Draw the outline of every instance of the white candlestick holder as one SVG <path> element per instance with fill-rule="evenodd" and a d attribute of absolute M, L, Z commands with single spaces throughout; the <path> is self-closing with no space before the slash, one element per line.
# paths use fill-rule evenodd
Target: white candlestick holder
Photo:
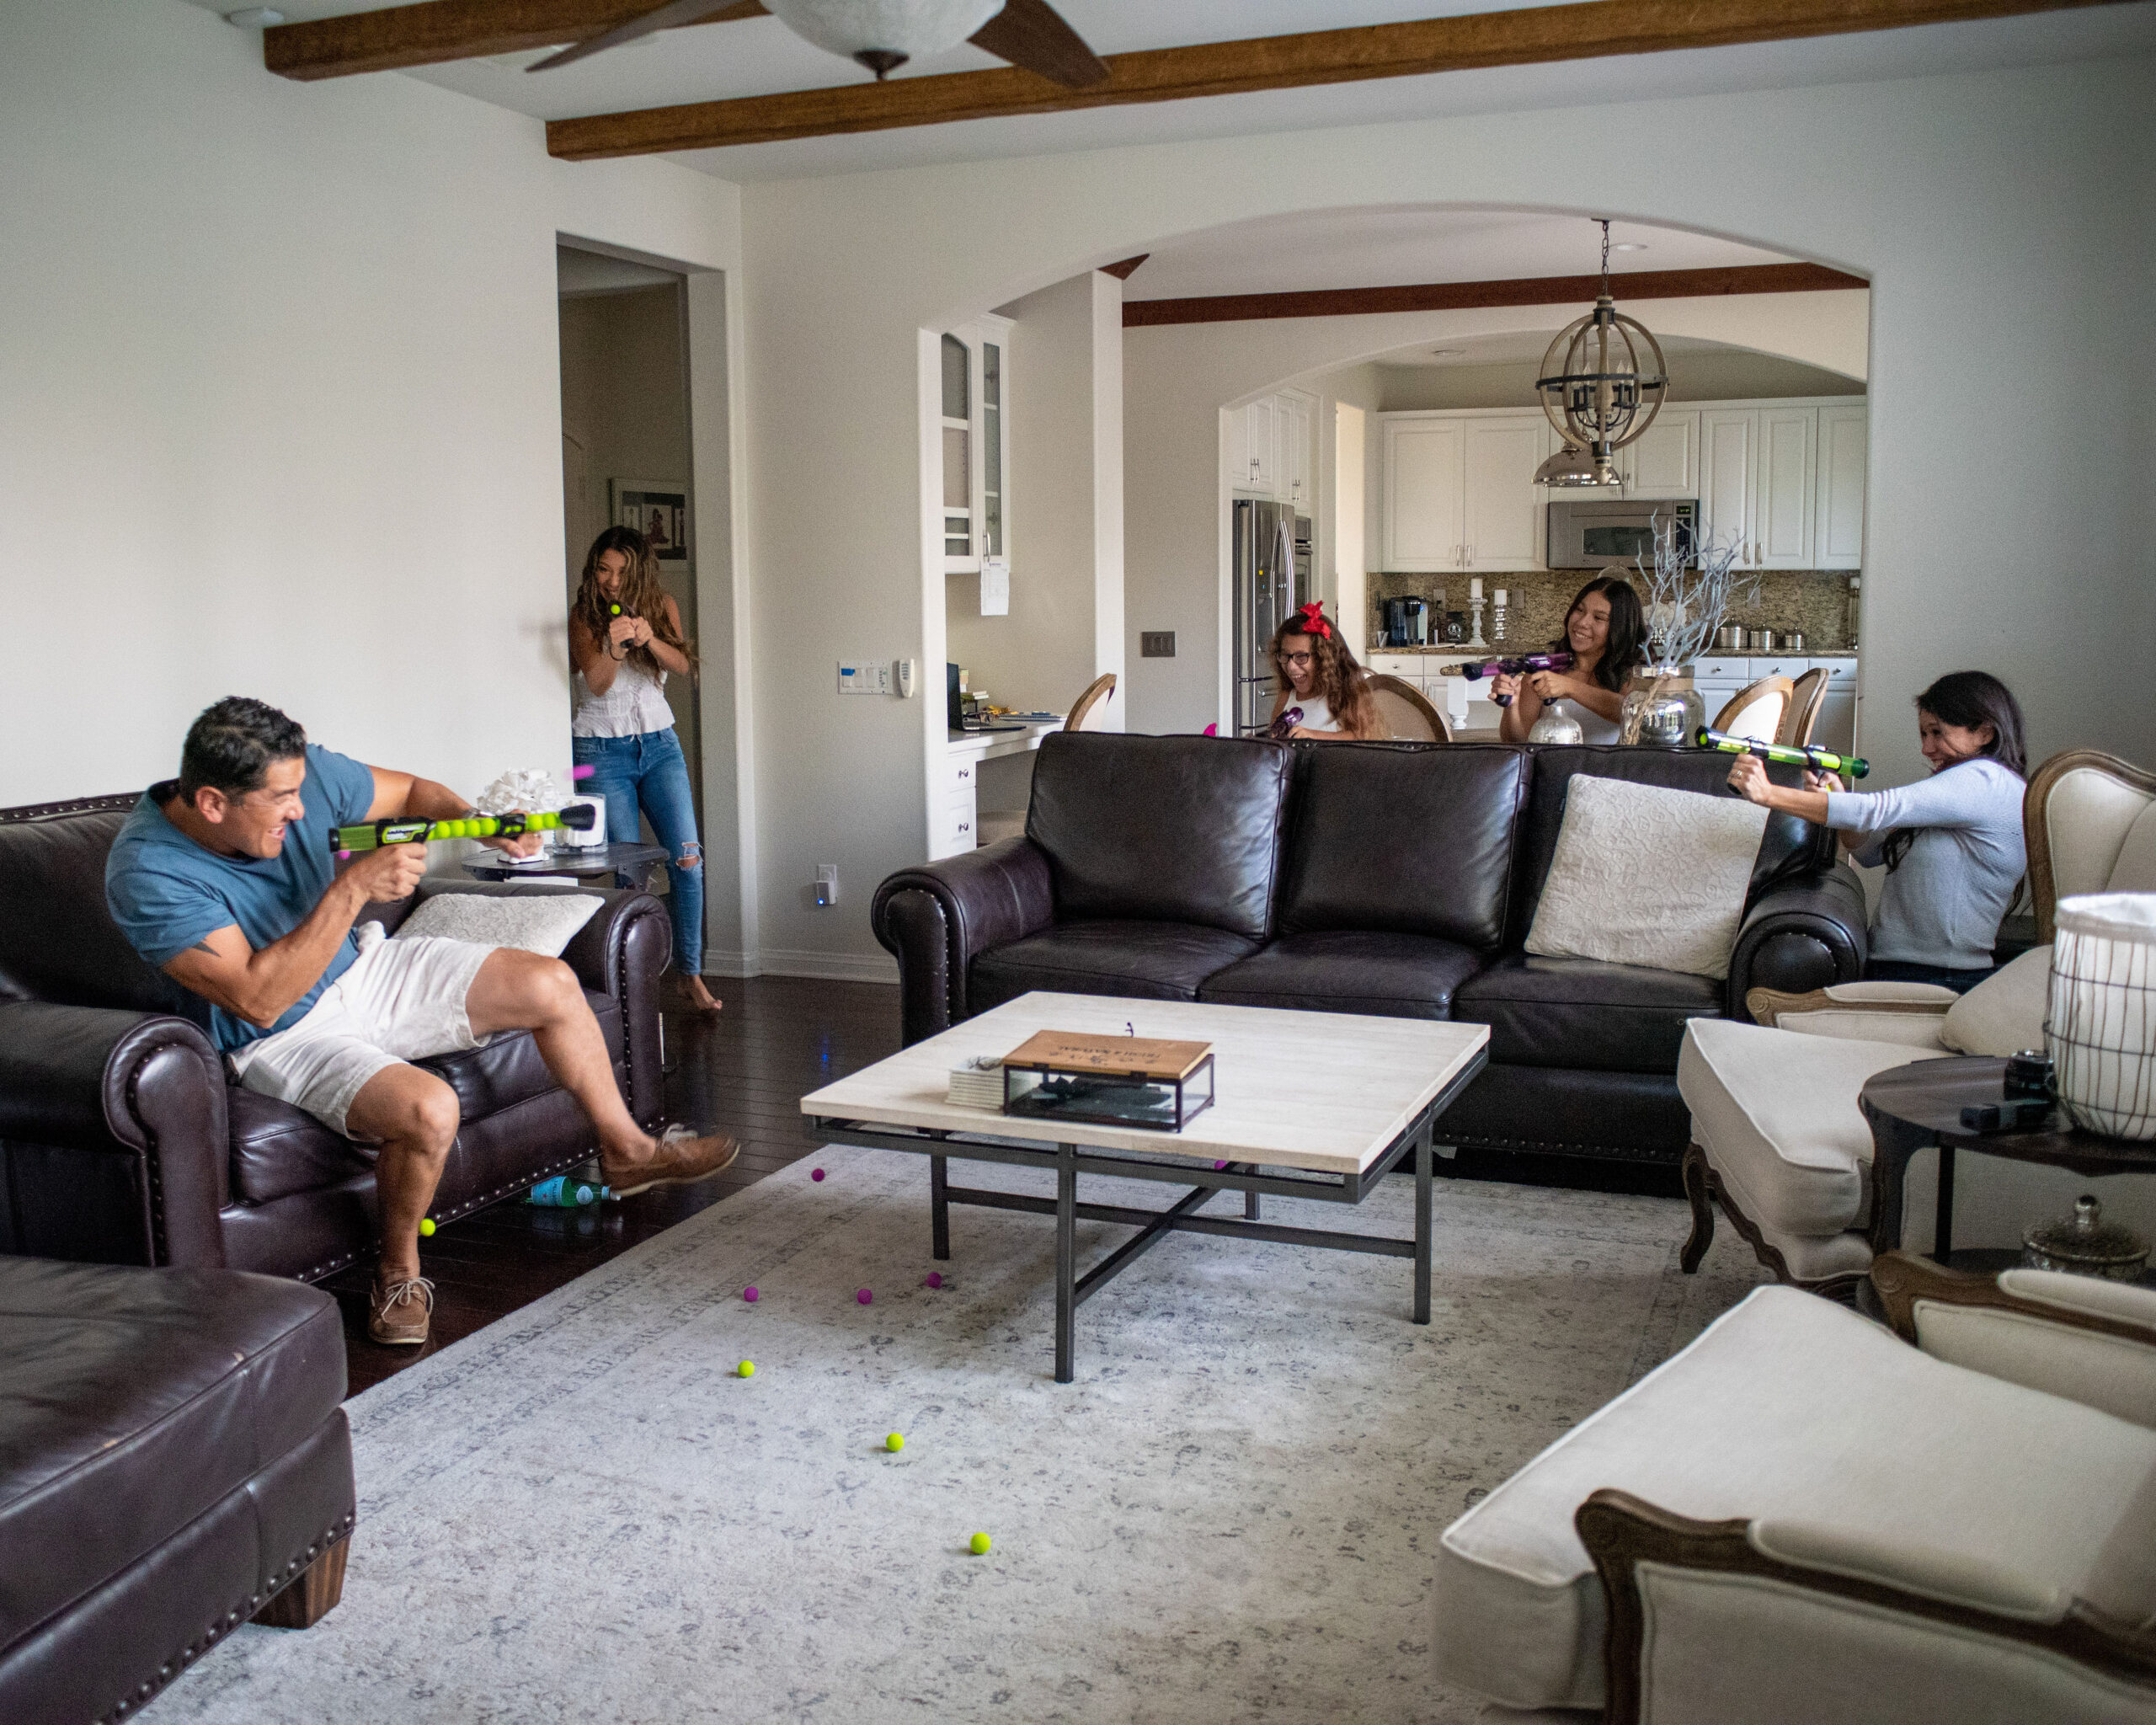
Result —
<path fill-rule="evenodd" d="M 1498 604 L 1493 606 L 1493 619 L 1492 638 L 1495 644 L 1501 645 L 1506 641 L 1508 606 Z"/>
<path fill-rule="evenodd" d="M 1472 617 L 1472 638 L 1465 644 L 1471 649 L 1486 649 L 1488 644 L 1482 637 L 1482 616 L 1485 601 L 1479 598 L 1470 600 L 1470 607 Z"/>

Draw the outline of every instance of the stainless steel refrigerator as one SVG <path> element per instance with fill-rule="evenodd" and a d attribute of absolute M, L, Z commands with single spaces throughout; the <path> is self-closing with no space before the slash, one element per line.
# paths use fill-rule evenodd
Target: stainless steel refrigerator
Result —
<path fill-rule="evenodd" d="M 1294 611 L 1310 585 L 1308 518 L 1298 518 L 1289 505 L 1245 498 L 1233 503 L 1234 713 L 1236 734 L 1262 734 L 1269 724 L 1277 682 L 1268 649 L 1279 624 Z"/>

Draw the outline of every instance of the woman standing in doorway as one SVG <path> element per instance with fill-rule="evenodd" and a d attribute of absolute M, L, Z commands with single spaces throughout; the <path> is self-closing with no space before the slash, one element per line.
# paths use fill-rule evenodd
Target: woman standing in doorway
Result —
<path fill-rule="evenodd" d="M 688 771 L 663 687 L 667 676 L 694 676 L 696 656 L 681 628 L 678 606 L 662 588 L 656 559 L 645 537 L 632 528 L 615 526 L 600 534 L 587 556 L 568 622 L 574 696 L 573 745 L 575 763 L 593 768 L 584 788 L 605 799 L 610 842 L 636 842 L 641 812 L 668 852 L 669 905 L 673 936 L 673 965 L 665 1003 L 677 1010 L 710 1013 L 721 1009 L 702 980 L 703 867 Z M 616 877 L 624 888 L 639 884 L 632 877 Z"/>

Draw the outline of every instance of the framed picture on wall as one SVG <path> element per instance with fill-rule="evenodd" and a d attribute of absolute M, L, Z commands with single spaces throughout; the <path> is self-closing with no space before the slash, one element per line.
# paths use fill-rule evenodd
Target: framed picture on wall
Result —
<path fill-rule="evenodd" d="M 686 562 L 688 558 L 688 508 L 686 487 L 681 483 L 616 478 L 611 482 L 613 525 L 632 527 L 645 536 L 660 562 Z"/>

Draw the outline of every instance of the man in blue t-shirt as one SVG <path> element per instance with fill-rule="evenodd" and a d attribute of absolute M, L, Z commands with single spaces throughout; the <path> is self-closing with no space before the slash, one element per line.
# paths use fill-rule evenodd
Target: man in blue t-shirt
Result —
<path fill-rule="evenodd" d="M 417 1233 L 459 1129 L 457 1097 L 446 1081 L 411 1062 L 480 1045 L 496 1033 L 530 1030 L 554 1080 L 582 1103 L 597 1131 L 604 1178 L 619 1196 L 714 1175 L 739 1153 L 730 1137 L 690 1137 L 678 1126 L 657 1140 L 639 1128 L 621 1097 L 602 1034 L 571 969 L 559 960 L 525 951 L 438 938 L 355 938 L 355 925 L 366 905 L 408 897 L 426 870 L 426 846 L 416 842 L 360 852 L 339 873 L 328 835 L 338 825 L 392 818 L 456 819 L 472 811 L 446 787 L 408 773 L 371 766 L 307 742 L 300 725 L 264 702 L 233 696 L 206 708 L 187 733 L 179 778 L 152 787 L 125 822 L 107 861 L 106 894 L 114 920 L 142 957 L 210 1003 L 212 1034 L 243 1086 L 305 1109 L 344 1135 L 379 1144 L 376 1176 L 382 1242 L 368 1331 L 377 1342 L 414 1346 L 426 1340 L 434 1286 L 419 1274 Z M 487 842 L 518 855 L 537 848 L 535 835 Z"/>

